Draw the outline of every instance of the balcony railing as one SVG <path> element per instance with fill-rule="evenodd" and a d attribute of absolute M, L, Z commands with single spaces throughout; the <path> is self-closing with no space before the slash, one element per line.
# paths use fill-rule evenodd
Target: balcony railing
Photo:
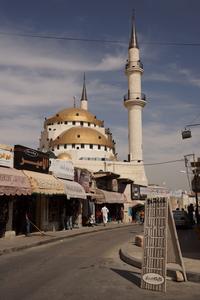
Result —
<path fill-rule="evenodd" d="M 143 63 L 142 65 L 141 61 L 129 61 L 125 66 L 126 69 L 138 67 L 142 69 L 143 69 Z"/>
<path fill-rule="evenodd" d="M 146 101 L 146 95 L 143 93 L 129 93 L 125 95 L 124 96 L 124 101 L 131 100 L 142 100 Z"/>

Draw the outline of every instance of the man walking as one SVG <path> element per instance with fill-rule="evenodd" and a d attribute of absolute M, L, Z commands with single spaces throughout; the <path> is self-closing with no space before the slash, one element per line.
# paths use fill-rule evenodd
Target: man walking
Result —
<path fill-rule="evenodd" d="M 108 215 L 109 211 L 107 207 L 105 206 L 107 205 L 104 205 L 101 210 L 101 212 L 103 216 L 103 223 L 105 227 L 106 225 L 106 224 L 108 221 Z"/>

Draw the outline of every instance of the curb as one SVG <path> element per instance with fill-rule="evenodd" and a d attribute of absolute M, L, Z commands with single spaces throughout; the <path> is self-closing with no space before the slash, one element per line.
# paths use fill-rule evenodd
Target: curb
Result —
<path fill-rule="evenodd" d="M 0 256 L 4 255 L 5 254 L 9 254 L 13 252 L 16 252 L 35 247 L 40 246 L 47 244 L 53 243 L 58 241 L 76 237 L 82 235 L 86 235 L 102 231 L 106 231 L 113 230 L 126 227 L 129 227 L 134 224 L 128 224 L 126 225 L 113 227 L 111 228 L 107 227 L 95 228 L 93 230 L 80 232 L 73 232 L 72 234 L 64 236 L 54 237 L 53 237 L 50 239 L 45 240 L 31 243 L 32 244 L 27 244 L 20 246 L 16 246 L 8 248 L 2 249 L 0 249 Z"/>
<path fill-rule="evenodd" d="M 119 253 L 121 260 L 128 264 L 137 268 L 141 269 L 142 265 L 142 263 L 141 259 L 135 258 L 137 257 L 130 256 L 124 248 L 121 248 L 119 252 Z M 188 271 L 186 271 L 187 280 L 192 282 L 199 283 L 200 283 L 200 273 Z M 167 276 L 171 278 L 171 279 L 175 279 L 176 277 L 176 273 L 177 269 L 175 269 L 172 267 L 167 267 Z"/>

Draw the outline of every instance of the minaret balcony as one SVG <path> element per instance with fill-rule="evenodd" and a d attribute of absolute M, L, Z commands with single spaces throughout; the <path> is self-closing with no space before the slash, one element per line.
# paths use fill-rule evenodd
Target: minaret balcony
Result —
<path fill-rule="evenodd" d="M 146 95 L 143 93 L 129 93 L 125 95 L 124 96 L 124 101 L 133 100 L 141 100 L 146 101 Z"/>
<path fill-rule="evenodd" d="M 124 103 L 125 107 L 128 107 L 134 105 L 138 105 L 144 107 L 146 104 L 146 95 L 142 93 L 129 93 L 124 96 Z"/>
<path fill-rule="evenodd" d="M 125 66 L 125 72 L 128 73 L 135 71 L 139 71 L 143 73 L 143 65 L 140 60 L 138 61 L 128 61 L 126 65 Z"/>

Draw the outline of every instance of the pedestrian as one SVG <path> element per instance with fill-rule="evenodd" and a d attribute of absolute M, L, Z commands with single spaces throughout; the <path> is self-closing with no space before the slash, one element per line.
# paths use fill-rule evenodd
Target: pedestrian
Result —
<path fill-rule="evenodd" d="M 193 219 L 194 207 L 192 203 L 188 206 L 188 215 L 190 222 L 191 225 L 194 225 L 194 217 Z"/>
<path fill-rule="evenodd" d="M 30 214 L 27 210 L 25 213 L 25 226 L 26 226 L 25 230 L 25 234 L 27 237 L 30 236 L 30 228 L 31 224 L 30 219 Z"/>
<path fill-rule="evenodd" d="M 103 223 L 105 227 L 108 221 L 108 215 L 109 211 L 107 207 L 105 206 L 107 205 L 104 205 L 101 210 L 101 211 L 103 218 Z"/>
<path fill-rule="evenodd" d="M 121 223 L 123 223 L 124 215 L 124 210 L 122 206 L 120 209 L 120 219 Z"/>

